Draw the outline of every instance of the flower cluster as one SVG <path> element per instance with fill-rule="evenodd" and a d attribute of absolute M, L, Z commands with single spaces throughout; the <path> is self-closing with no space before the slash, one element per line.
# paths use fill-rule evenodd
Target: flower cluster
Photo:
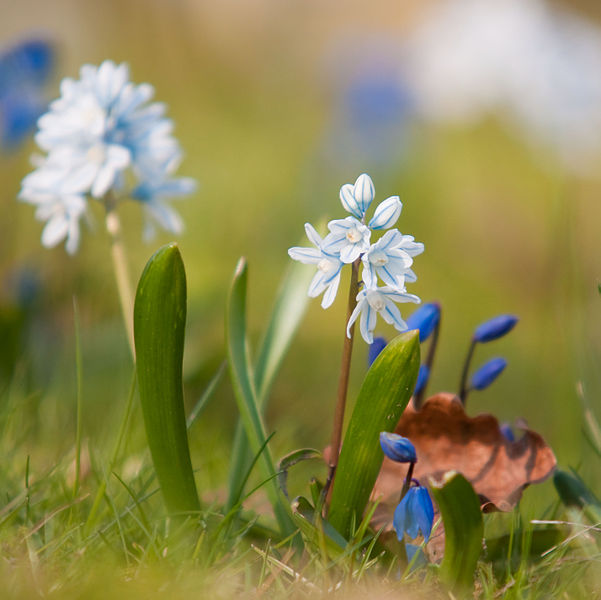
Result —
<path fill-rule="evenodd" d="M 323 293 L 322 307 L 327 308 L 334 302 L 339 285 L 342 269 L 345 264 L 362 263 L 362 287 L 356 297 L 357 304 L 347 324 L 347 334 L 350 338 L 350 328 L 360 315 L 360 333 L 367 343 L 372 344 L 378 313 L 399 331 L 408 329 L 395 303 L 408 302 L 421 302 L 417 296 L 407 293 L 404 283 L 416 281 L 416 276 L 412 269 L 413 257 L 423 252 L 424 246 L 409 235 L 403 235 L 396 229 L 392 229 L 401 213 L 402 205 L 398 196 L 392 196 L 380 203 L 371 219 L 366 223 L 366 213 L 376 194 L 371 178 L 366 174 L 361 174 L 354 184 L 346 184 L 341 187 L 340 198 L 342 207 L 353 216 L 330 221 L 328 225 L 329 234 L 323 240 L 309 223 L 305 225 L 307 236 L 315 248 L 291 247 L 288 252 L 291 258 L 304 263 L 317 265 L 317 272 L 310 285 L 308 293 L 310 297 L 316 297 Z M 387 230 L 374 244 L 371 239 L 372 233 Z M 378 286 L 380 280 L 384 285 Z"/>
<path fill-rule="evenodd" d="M 164 117 L 165 105 L 149 102 L 155 91 L 149 84 L 134 85 L 130 82 L 127 65 L 105 61 L 98 67 L 86 64 L 81 68 L 79 81 L 67 77 L 61 84 L 61 97 L 50 104 L 50 110 L 39 119 L 36 142 L 48 154 L 36 161 L 37 169 L 24 179 L 20 196 L 22 200 L 37 206 L 36 218 L 47 221 L 42 236 L 42 243 L 49 248 L 65 239 L 68 253 L 76 252 L 79 240 L 79 222 L 86 212 L 88 196 L 105 202 L 110 209 L 118 199 L 129 196 L 143 203 L 148 215 L 169 231 L 177 234 L 182 228 L 181 218 L 165 201 L 168 197 L 188 194 L 196 187 L 192 179 L 172 177 L 182 157 L 178 142 L 172 135 L 173 122 Z M 147 220 L 147 235 L 153 232 L 152 224 Z"/>

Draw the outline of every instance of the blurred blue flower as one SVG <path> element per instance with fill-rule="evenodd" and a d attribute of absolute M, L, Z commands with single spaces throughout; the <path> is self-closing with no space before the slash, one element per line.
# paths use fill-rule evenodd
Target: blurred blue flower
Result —
<path fill-rule="evenodd" d="M 179 218 L 165 203 L 167 196 L 188 193 L 194 189 L 189 180 L 171 179 L 181 160 L 181 151 L 178 143 L 171 133 L 174 124 L 164 117 L 165 105 L 149 102 L 155 92 L 149 84 L 135 85 L 129 81 L 129 71 L 126 64 L 117 65 L 108 59 L 98 67 L 86 64 L 80 69 L 80 80 L 64 79 L 61 84 L 61 97 L 50 104 L 50 110 L 39 119 L 36 142 L 48 155 L 37 162 L 37 169 L 23 180 L 20 198 L 39 207 L 37 215 L 54 214 L 45 204 L 71 201 L 73 197 L 83 198 L 88 195 L 104 200 L 108 192 L 112 193 L 111 203 L 133 194 L 145 206 L 147 214 L 168 230 L 178 232 L 183 227 Z M 53 235 L 46 236 L 45 245 L 56 245 L 68 234 L 65 226 L 51 228 Z M 69 251 L 76 249 L 77 243 L 72 241 Z M 78 236 L 71 230 L 70 241 Z M 134 189 L 128 186 L 134 181 Z"/>
<path fill-rule="evenodd" d="M 471 381 L 471 388 L 478 390 L 482 390 L 492 384 L 507 366 L 507 361 L 502 358 L 493 358 L 480 367 L 472 376 Z"/>
<path fill-rule="evenodd" d="M 383 451 L 386 456 L 393 461 L 403 463 L 412 462 L 416 462 L 417 458 L 415 448 L 410 440 L 397 434 L 388 432 L 380 432 L 380 444 Z"/>
<path fill-rule="evenodd" d="M 431 533 L 434 519 L 434 511 L 433 504 L 427 489 L 422 486 L 418 485 L 410 487 L 405 496 L 404 496 L 395 510 L 393 520 L 393 526 L 396 532 L 399 541 L 403 540 L 405 533 L 413 540 L 421 533 L 427 542 Z"/>
<path fill-rule="evenodd" d="M 340 190 L 340 198 L 343 208 L 354 216 L 359 219 L 363 219 L 365 213 L 369 207 L 375 195 L 375 190 L 373 182 L 370 176 L 364 173 L 358 177 L 354 185 L 350 184 L 344 184 Z"/>
<path fill-rule="evenodd" d="M 412 395 L 418 395 L 427 383 L 429 379 L 430 374 L 430 370 L 426 364 L 421 364 L 418 373 L 417 381 Z"/>
<path fill-rule="evenodd" d="M 413 563 L 413 569 L 423 566 L 427 564 L 427 560 L 420 546 L 413 544 L 409 543 L 405 543 L 405 547 L 407 558 L 408 563 Z M 417 553 L 417 559 L 413 560 Z"/>
<path fill-rule="evenodd" d="M 386 346 L 387 342 L 385 338 L 381 337 L 375 337 L 373 341 L 369 346 L 368 351 L 368 366 L 371 366 L 375 360 Z"/>
<path fill-rule="evenodd" d="M 420 303 L 420 299 L 416 296 L 389 286 L 362 289 L 356 297 L 357 304 L 347 324 L 347 336 L 350 337 L 350 329 L 352 325 L 360 315 L 360 331 L 363 338 L 370 345 L 373 341 L 373 333 L 377 320 L 378 312 L 386 322 L 393 325 L 400 332 L 407 330 L 406 324 L 403 320 L 399 310 L 395 303 L 410 302 Z"/>
<path fill-rule="evenodd" d="M 506 423 L 505 423 L 500 426 L 500 430 L 502 434 L 508 441 L 513 442 L 515 441 L 515 436 L 513 431 L 510 425 Z"/>
<path fill-rule="evenodd" d="M 518 321 L 518 317 L 507 314 L 495 317 L 479 325 L 474 332 L 473 339 L 477 342 L 483 343 L 495 340 L 505 335 L 510 332 Z"/>
<path fill-rule="evenodd" d="M 11 150 L 18 146 L 34 129 L 36 121 L 46 108 L 47 104 L 45 88 L 55 62 L 55 50 L 49 42 L 39 39 L 30 39 L 22 42 L 12 47 L 0 55 L 0 145 L 7 150 Z"/>
<path fill-rule="evenodd" d="M 426 303 L 413 312 L 407 319 L 407 325 L 410 330 L 415 329 L 419 329 L 419 334 L 420 342 L 423 342 L 429 338 L 440 319 L 441 309 L 440 304 L 436 303 Z"/>
<path fill-rule="evenodd" d="M 328 308 L 333 303 L 336 296 L 340 281 L 341 275 L 341 271 L 343 264 L 336 253 L 330 254 L 324 250 L 324 242 L 312 225 L 306 222 L 305 227 L 306 234 L 310 242 L 314 244 L 315 248 L 295 247 L 289 249 L 288 253 L 291 258 L 305 264 L 313 264 L 317 266 L 317 272 L 312 281 L 309 287 L 308 293 L 309 297 L 316 297 L 325 291 L 321 305 L 324 309 Z"/>

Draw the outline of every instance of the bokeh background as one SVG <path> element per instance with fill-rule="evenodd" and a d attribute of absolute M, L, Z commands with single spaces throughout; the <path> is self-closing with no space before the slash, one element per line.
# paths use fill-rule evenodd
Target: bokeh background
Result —
<path fill-rule="evenodd" d="M 249 316 L 252 343 L 260 341 L 279 282 L 289 264 L 286 248 L 301 243 L 304 222 L 344 217 L 338 199 L 339 187 L 367 171 L 375 180 L 377 200 L 398 193 L 404 205 L 398 228 L 424 242 L 427 251 L 414 262 L 418 280 L 409 291 L 443 304 L 442 336 L 429 391 L 455 391 L 472 330 L 480 322 L 499 313 L 516 313 L 521 323 L 507 338 L 479 349 L 476 364 L 494 355 L 506 356 L 510 367 L 489 390 L 471 395 L 469 413 L 492 412 L 503 422 L 522 417 L 552 445 L 562 466 L 575 466 L 595 488 L 597 467 L 582 431 L 583 405 L 576 388 L 580 382 L 586 402 L 600 415 L 601 258 L 601 8 L 593 1 L 494 0 L 331 2 L 262 0 L 206 2 L 198 0 L 52 0 L 1 0 L 0 52 L 30 37 L 49 41 L 57 51 L 54 72 L 45 92 L 47 100 L 56 97 L 61 77 L 78 75 L 79 65 L 109 59 L 130 64 L 132 81 L 153 83 L 157 100 L 167 103 L 186 156 L 179 173 L 199 180 L 196 195 L 176 202 L 187 228 L 179 241 L 187 270 L 189 293 L 185 370 L 187 402 L 192 405 L 224 358 L 223 317 L 228 285 L 239 255 L 247 256 L 250 267 Z M 122 325 L 100 205 L 96 207 L 79 252 L 71 258 L 61 247 L 46 251 L 39 242 L 42 225 L 34 220 L 32 207 L 17 201 L 21 179 L 31 170 L 30 155 L 37 150 L 31 133 L 20 146 L 4 149 L 0 158 L 0 293 L 4 326 L 2 389 L 3 415 L 11 414 L 9 435 L 20 455 L 31 455 L 32 468 L 43 470 L 72 451 L 75 432 L 75 343 L 72 296 L 80 306 L 83 360 L 84 434 L 94 455 L 101 457 L 113 438 L 130 382 L 132 366 Z M 344 328 L 346 283 L 328 312 L 312 302 L 274 388 L 267 417 L 276 457 L 300 446 L 324 447 L 329 437 Z M 218 491 L 225 481 L 237 409 L 226 377 L 190 437 L 201 489 Z M 137 280 L 150 254 L 171 237 L 160 234 L 151 244 L 142 243 L 140 207 L 133 202 L 121 208 L 133 279 Z M 357 342 L 349 398 L 354 399 L 366 369 L 366 347 Z M 129 447 L 144 457 L 140 413 Z M 527 498 L 544 507 L 550 490 L 548 483 Z M 390 337 L 394 333 L 383 324 L 377 332 Z"/>

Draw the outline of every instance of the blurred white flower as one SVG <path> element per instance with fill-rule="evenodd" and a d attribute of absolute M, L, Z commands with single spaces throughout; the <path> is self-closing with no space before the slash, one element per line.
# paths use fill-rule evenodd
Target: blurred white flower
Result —
<path fill-rule="evenodd" d="M 177 233 L 182 229 L 181 219 L 166 202 L 169 196 L 190 193 L 195 188 L 192 180 L 171 178 L 182 156 L 178 142 L 172 135 L 172 122 L 164 117 L 165 107 L 158 103 L 148 103 L 155 91 L 149 84 L 135 85 L 129 81 L 129 72 L 126 64 L 117 65 L 106 60 L 98 67 L 86 64 L 80 69 L 80 80 L 64 79 L 61 84 L 61 97 L 51 103 L 49 111 L 39 119 L 36 142 L 48 155 L 36 164 L 38 168 L 23 180 L 20 199 L 38 206 L 37 218 L 55 219 L 44 239 L 44 245 L 54 245 L 67 236 L 69 252 L 76 250 L 78 237 L 77 227 L 78 219 L 85 210 L 85 196 L 103 200 L 110 191 L 114 200 L 129 196 L 142 201 L 148 214 L 169 231 Z M 57 225 L 58 214 L 63 214 L 69 223 L 69 229 Z M 83 205 L 74 210 L 73 197 L 79 198 Z M 129 187 L 132 181 L 136 182 L 133 190 Z M 66 205 L 60 210 L 61 201 Z"/>
<path fill-rule="evenodd" d="M 416 99 L 415 108 L 426 119 L 464 123 L 473 121 L 493 111 L 499 112 L 532 141 L 552 145 L 571 168 L 585 169 L 601 150 L 601 30 L 585 19 L 541 0 L 448 0 L 435 7 L 407 39 L 405 47 L 405 75 Z"/>

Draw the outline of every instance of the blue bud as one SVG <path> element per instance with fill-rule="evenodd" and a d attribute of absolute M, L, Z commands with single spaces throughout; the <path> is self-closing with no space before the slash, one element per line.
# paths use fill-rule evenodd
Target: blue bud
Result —
<path fill-rule="evenodd" d="M 420 342 L 423 342 L 430 336 L 440 320 L 441 308 L 438 303 L 426 303 L 411 314 L 406 321 L 409 330 L 418 329 L 419 333 Z"/>
<path fill-rule="evenodd" d="M 515 441 L 515 437 L 512 429 L 509 424 L 505 423 L 500 426 L 500 431 L 502 434 L 508 441 L 513 442 Z"/>
<path fill-rule="evenodd" d="M 500 315 L 483 323 L 477 327 L 474 333 L 473 339 L 478 342 L 485 343 L 497 339 L 505 335 L 514 327 L 518 320 L 517 316 L 511 315 Z"/>
<path fill-rule="evenodd" d="M 416 452 L 412 443 L 406 438 L 394 433 L 384 432 L 380 432 L 380 445 L 385 455 L 393 461 L 404 463 L 417 461 Z"/>
<path fill-rule="evenodd" d="M 507 366 L 507 361 L 502 358 L 493 358 L 480 367 L 473 375 L 471 381 L 471 388 L 478 390 L 482 390 L 491 385 Z"/>
<path fill-rule="evenodd" d="M 369 345 L 368 352 L 368 366 L 371 366 L 375 360 L 388 343 L 384 338 L 380 337 L 375 337 L 373 343 Z"/>
<path fill-rule="evenodd" d="M 413 395 L 418 395 L 428 381 L 430 373 L 428 366 L 424 364 L 421 364 L 419 370 L 417 380 L 413 393 Z"/>
<path fill-rule="evenodd" d="M 393 521 L 393 526 L 397 534 L 397 538 L 402 542 L 405 532 L 414 540 L 421 533 L 427 541 L 432 531 L 434 516 L 434 510 L 431 498 L 426 488 L 418 485 L 410 488 L 395 510 Z"/>

